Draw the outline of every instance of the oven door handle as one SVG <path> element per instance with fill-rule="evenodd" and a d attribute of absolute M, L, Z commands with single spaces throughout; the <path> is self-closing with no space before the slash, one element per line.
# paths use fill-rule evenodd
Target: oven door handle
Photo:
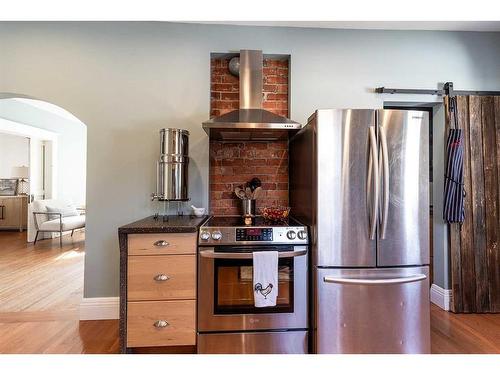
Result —
<path fill-rule="evenodd" d="M 199 252 L 200 256 L 206 258 L 229 259 L 253 259 L 253 253 L 251 252 L 238 253 L 222 252 L 216 252 L 213 250 L 203 250 Z M 278 257 L 281 258 L 290 258 L 295 257 L 302 256 L 307 254 L 307 249 L 301 249 L 303 250 L 289 251 L 279 252 Z"/>

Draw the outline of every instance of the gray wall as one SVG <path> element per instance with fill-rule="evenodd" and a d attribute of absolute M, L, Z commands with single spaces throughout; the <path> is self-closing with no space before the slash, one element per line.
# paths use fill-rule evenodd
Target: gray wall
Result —
<path fill-rule="evenodd" d="M 444 105 L 440 104 L 433 107 L 433 190 L 432 194 L 433 200 L 433 257 L 434 284 L 446 289 L 451 289 L 451 274 L 449 268 L 450 261 L 448 247 L 448 231 L 446 222 L 442 219 L 443 205 L 444 177 L 445 165 L 445 144 L 446 140 L 445 129 L 445 112 Z"/>
<path fill-rule="evenodd" d="M 376 86 L 423 87 L 436 87 L 438 82 L 453 81 L 457 88 L 479 89 L 498 89 L 500 85 L 500 35 L 495 33 L 369 31 L 276 28 L 160 23 L 0 23 L 0 92 L 25 94 L 54 103 L 70 111 L 88 125 L 87 216 L 87 250 L 85 262 L 85 297 L 118 296 L 119 257 L 116 227 L 154 212 L 149 197 L 154 185 L 154 162 L 158 153 L 158 128 L 172 126 L 190 129 L 190 170 L 192 203 L 197 206 L 207 206 L 208 141 L 200 125 L 209 113 L 209 52 L 237 51 L 241 48 L 263 49 L 265 53 L 291 54 L 291 118 L 303 122 L 315 108 L 339 107 L 381 107 L 387 96 L 372 94 L 371 89 Z M 391 96 L 390 100 L 427 101 L 436 99 L 425 97 Z"/>

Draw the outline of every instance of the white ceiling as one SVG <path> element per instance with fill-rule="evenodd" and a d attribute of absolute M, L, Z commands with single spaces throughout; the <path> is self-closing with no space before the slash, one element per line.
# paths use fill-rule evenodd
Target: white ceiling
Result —
<path fill-rule="evenodd" d="M 295 27 L 314 28 L 344 29 L 363 29 L 386 30 L 431 30 L 454 31 L 500 31 L 500 21 L 206 21 L 194 22 L 195 23 L 218 24 L 230 25 L 253 26 Z"/>

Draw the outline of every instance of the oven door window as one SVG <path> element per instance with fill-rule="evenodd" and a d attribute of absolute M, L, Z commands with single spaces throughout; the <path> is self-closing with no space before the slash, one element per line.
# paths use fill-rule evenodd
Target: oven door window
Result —
<path fill-rule="evenodd" d="M 214 263 L 215 268 L 214 273 L 215 278 L 214 309 L 214 314 L 241 314 L 276 313 L 289 313 L 293 312 L 293 258 L 280 258 L 278 265 L 278 288 L 277 305 L 272 307 L 256 308 L 254 304 L 253 277 L 253 261 L 250 259 L 240 260 L 216 259 Z"/>

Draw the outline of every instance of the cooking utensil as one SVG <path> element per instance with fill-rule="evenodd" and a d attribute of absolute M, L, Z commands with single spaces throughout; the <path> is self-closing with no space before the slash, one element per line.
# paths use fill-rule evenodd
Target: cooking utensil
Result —
<path fill-rule="evenodd" d="M 259 186 L 254 190 L 253 195 L 253 199 L 259 199 L 261 196 L 262 192 L 262 188 Z"/>
<path fill-rule="evenodd" d="M 245 194 L 247 199 L 252 199 L 252 197 L 253 197 L 251 188 L 249 186 L 245 188 Z"/>
<path fill-rule="evenodd" d="M 260 179 L 256 177 L 254 177 L 249 183 L 249 185 L 253 193 L 256 189 L 256 188 L 260 187 L 262 184 Z"/>
<path fill-rule="evenodd" d="M 246 198 L 246 194 L 244 190 L 240 187 L 236 187 L 234 191 L 236 196 L 241 199 L 245 199 Z"/>

